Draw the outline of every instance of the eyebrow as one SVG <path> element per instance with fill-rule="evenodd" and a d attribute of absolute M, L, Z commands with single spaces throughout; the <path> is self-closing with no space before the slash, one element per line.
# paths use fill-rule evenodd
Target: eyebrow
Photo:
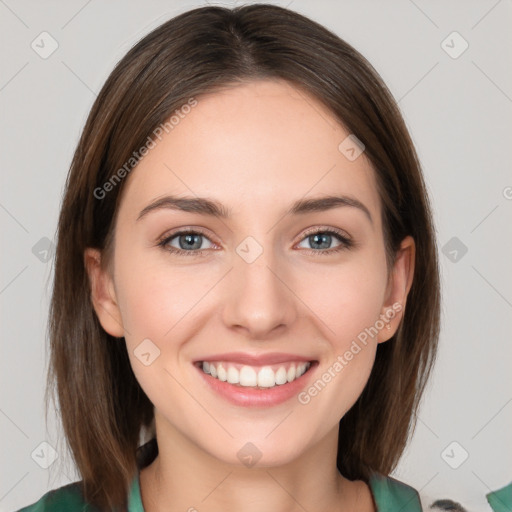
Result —
<path fill-rule="evenodd" d="M 196 213 L 223 219 L 227 219 L 231 217 L 231 211 L 219 202 L 215 200 L 203 197 L 188 197 L 164 196 L 151 203 L 140 212 L 136 220 L 138 221 L 150 212 L 165 209 Z M 301 215 L 313 212 L 321 212 L 341 207 L 351 207 L 356 208 L 363 212 L 373 225 L 373 220 L 369 209 L 361 202 L 356 198 L 344 195 L 329 195 L 316 198 L 297 200 L 285 213 L 285 215 Z"/>

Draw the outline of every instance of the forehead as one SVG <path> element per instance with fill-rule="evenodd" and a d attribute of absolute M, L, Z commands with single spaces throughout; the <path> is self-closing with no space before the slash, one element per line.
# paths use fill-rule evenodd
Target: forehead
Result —
<path fill-rule="evenodd" d="M 235 212 L 250 208 L 255 212 L 281 211 L 298 199 L 311 196 L 341 194 L 354 196 L 367 206 L 376 221 L 379 216 L 379 201 L 373 168 L 363 152 L 356 160 L 349 160 L 338 147 L 350 135 L 327 108 L 313 97 L 286 82 L 261 80 L 227 87 L 222 90 L 196 98 L 198 104 L 175 119 L 174 127 L 162 136 L 131 173 L 125 187 L 121 208 L 128 209 L 131 216 L 135 216 L 151 201 L 166 194 L 194 196 L 206 196 L 217 199 Z"/>

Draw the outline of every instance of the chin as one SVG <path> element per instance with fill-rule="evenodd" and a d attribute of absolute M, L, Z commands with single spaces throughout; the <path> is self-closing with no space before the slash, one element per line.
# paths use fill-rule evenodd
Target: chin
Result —
<path fill-rule="evenodd" d="M 253 441 L 247 440 L 235 442 L 231 441 L 228 449 L 218 454 L 210 451 L 211 455 L 222 461 L 223 463 L 241 468 L 255 469 L 270 468 L 284 466 L 293 462 L 299 455 L 296 450 L 290 450 L 282 451 L 283 443 L 280 439 L 278 442 L 280 449 L 276 449 L 273 445 L 273 443 L 255 440 Z"/>

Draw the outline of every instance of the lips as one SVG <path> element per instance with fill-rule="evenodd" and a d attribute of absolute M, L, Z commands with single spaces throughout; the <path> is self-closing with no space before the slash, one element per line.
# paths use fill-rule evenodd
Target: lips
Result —
<path fill-rule="evenodd" d="M 202 358 L 194 361 L 194 365 L 205 383 L 215 392 L 235 405 L 249 407 L 268 407 L 277 405 L 293 398 L 309 382 L 319 363 L 316 359 L 295 354 L 286 353 L 250 354 L 237 352 L 211 355 L 206 355 Z"/>

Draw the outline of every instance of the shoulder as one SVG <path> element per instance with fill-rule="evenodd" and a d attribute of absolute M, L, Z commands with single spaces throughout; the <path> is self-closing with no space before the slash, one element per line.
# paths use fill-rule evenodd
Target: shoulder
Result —
<path fill-rule="evenodd" d="M 409 512 L 422 512 L 422 508 L 420 498 L 418 491 L 411 486 L 392 477 L 377 473 L 373 473 L 369 481 L 369 485 L 377 507 L 378 512 L 395 512 L 398 510 L 406 510 Z"/>
<path fill-rule="evenodd" d="M 81 489 L 80 482 L 74 482 L 50 491 L 45 494 L 36 502 L 16 511 L 19 512 L 96 512 L 96 509 L 89 505 L 84 501 Z"/>

